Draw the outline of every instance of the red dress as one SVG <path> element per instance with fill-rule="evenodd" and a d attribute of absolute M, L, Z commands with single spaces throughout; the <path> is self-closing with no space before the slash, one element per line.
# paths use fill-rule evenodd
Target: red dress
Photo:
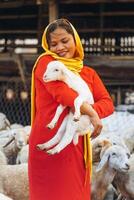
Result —
<path fill-rule="evenodd" d="M 36 113 L 29 141 L 29 161 L 28 166 L 30 190 L 30 200 L 90 200 L 90 180 L 88 180 L 86 185 L 84 185 L 85 177 L 85 168 L 83 154 L 83 139 L 82 135 L 79 139 L 79 143 L 76 146 L 72 143 L 63 150 L 58 154 L 54 155 L 49 155 L 43 151 L 36 150 L 36 145 L 40 143 L 44 143 L 54 136 L 62 121 L 65 116 L 68 112 L 68 108 L 63 112 L 56 126 L 53 130 L 49 130 L 46 126 L 51 120 L 55 113 L 57 106 L 60 104 L 72 107 L 77 94 L 64 83 L 59 81 L 44 83 L 42 78 L 45 71 L 48 63 L 54 59 L 50 56 L 44 56 L 39 59 L 35 72 L 35 85 L 36 97 L 35 101 L 36 107 Z M 113 112 L 113 104 L 109 95 L 103 84 L 98 76 L 94 70 L 88 67 L 83 67 L 81 74 L 82 78 L 86 81 L 90 88 L 93 93 L 94 99 L 96 103 L 93 106 L 101 118 L 105 117 L 109 115 Z"/>

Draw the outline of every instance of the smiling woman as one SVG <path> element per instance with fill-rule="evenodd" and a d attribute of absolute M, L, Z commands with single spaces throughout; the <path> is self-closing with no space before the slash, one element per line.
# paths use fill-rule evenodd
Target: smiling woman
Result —
<path fill-rule="evenodd" d="M 50 51 L 51 51 L 57 54 L 58 56 L 68 58 L 73 58 L 75 54 L 76 48 L 74 39 L 72 35 L 73 34 L 68 34 L 68 33 L 65 29 L 61 28 L 57 28 L 56 30 L 51 33 L 50 34 L 50 38 L 51 38 L 49 43 Z"/>
<path fill-rule="evenodd" d="M 29 140 L 29 174 L 30 196 L 30 200 L 90 200 L 90 170 L 88 163 L 91 162 L 91 156 L 88 150 L 88 142 L 89 136 L 85 137 L 81 136 L 77 145 L 71 143 L 58 154 L 50 155 L 45 152 L 37 150 L 36 145 L 46 142 L 55 136 L 63 121 L 70 109 L 74 109 L 74 101 L 77 96 L 76 92 L 70 88 L 64 83 L 60 81 L 53 81 L 47 83 L 43 81 L 43 75 L 46 70 L 47 66 L 52 60 L 56 60 L 60 61 L 70 70 L 81 76 L 87 84 L 93 94 L 95 104 L 91 105 L 84 102 L 80 108 L 82 114 L 88 115 L 94 128 L 92 135 L 94 137 L 100 134 L 102 127 L 100 119 L 109 115 L 113 112 L 113 103 L 105 87 L 95 71 L 89 67 L 83 66 L 83 59 L 84 55 L 81 41 L 77 32 L 71 23 L 64 19 L 58 19 L 47 26 L 42 37 L 42 45 L 45 51 L 37 60 L 34 66 L 32 74 L 32 96 L 31 109 L 32 128 Z M 61 115 L 54 129 L 50 130 L 47 128 L 47 124 L 52 120 L 59 104 L 67 107 Z"/>

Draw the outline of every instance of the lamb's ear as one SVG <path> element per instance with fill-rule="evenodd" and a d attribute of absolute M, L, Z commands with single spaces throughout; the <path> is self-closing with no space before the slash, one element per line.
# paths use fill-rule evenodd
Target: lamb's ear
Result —
<path fill-rule="evenodd" d="M 60 80 L 62 80 L 64 82 L 66 79 L 65 75 L 65 71 L 62 69 L 61 68 L 61 73 Z"/>
<path fill-rule="evenodd" d="M 98 165 L 96 169 L 96 172 L 98 172 L 102 169 L 109 159 L 110 155 L 107 154 L 109 153 L 104 153 L 104 154 L 101 159 L 101 160 Z"/>

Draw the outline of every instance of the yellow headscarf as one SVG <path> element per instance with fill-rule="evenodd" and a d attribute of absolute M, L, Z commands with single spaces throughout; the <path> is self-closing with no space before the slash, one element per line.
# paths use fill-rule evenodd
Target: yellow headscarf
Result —
<path fill-rule="evenodd" d="M 84 53 L 80 38 L 77 32 L 73 26 L 69 21 L 65 20 L 68 24 L 69 23 L 72 28 L 74 35 L 74 37 L 76 45 L 76 54 L 75 52 L 76 57 L 71 59 L 63 58 L 65 57 L 60 57 L 56 54 L 52 52 L 48 49 L 48 46 L 46 37 L 46 33 L 48 29 L 49 26 L 53 23 L 57 21 L 56 19 L 55 21 L 49 24 L 46 28 L 43 34 L 42 39 L 42 46 L 45 51 L 45 53 L 41 54 L 37 60 L 33 68 L 32 75 L 32 80 L 31 97 L 31 122 L 32 124 L 35 116 L 35 95 L 34 78 L 34 70 L 36 67 L 38 60 L 44 55 L 50 55 L 57 60 L 63 62 L 67 68 L 75 73 L 79 73 L 83 67 L 83 63 Z M 86 134 L 84 137 L 84 157 L 86 169 L 87 168 L 91 167 L 90 168 L 91 171 L 92 156 L 91 147 L 90 134 Z"/>

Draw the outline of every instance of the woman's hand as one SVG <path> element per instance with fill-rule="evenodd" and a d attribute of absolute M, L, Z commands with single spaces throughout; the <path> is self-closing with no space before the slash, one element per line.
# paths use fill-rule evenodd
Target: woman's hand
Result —
<path fill-rule="evenodd" d="M 94 128 L 93 133 L 92 131 L 91 137 L 94 138 L 98 136 L 101 132 L 103 125 L 102 127 L 102 123 L 97 113 L 90 104 L 89 104 L 85 102 L 84 102 L 81 107 L 81 113 L 84 114 L 88 115 Z"/>
<path fill-rule="evenodd" d="M 94 115 L 90 117 L 91 122 L 94 128 L 93 132 L 91 134 L 91 138 L 94 138 L 98 136 L 101 132 L 103 125 L 102 127 L 102 123 L 97 113 L 95 114 Z"/>

